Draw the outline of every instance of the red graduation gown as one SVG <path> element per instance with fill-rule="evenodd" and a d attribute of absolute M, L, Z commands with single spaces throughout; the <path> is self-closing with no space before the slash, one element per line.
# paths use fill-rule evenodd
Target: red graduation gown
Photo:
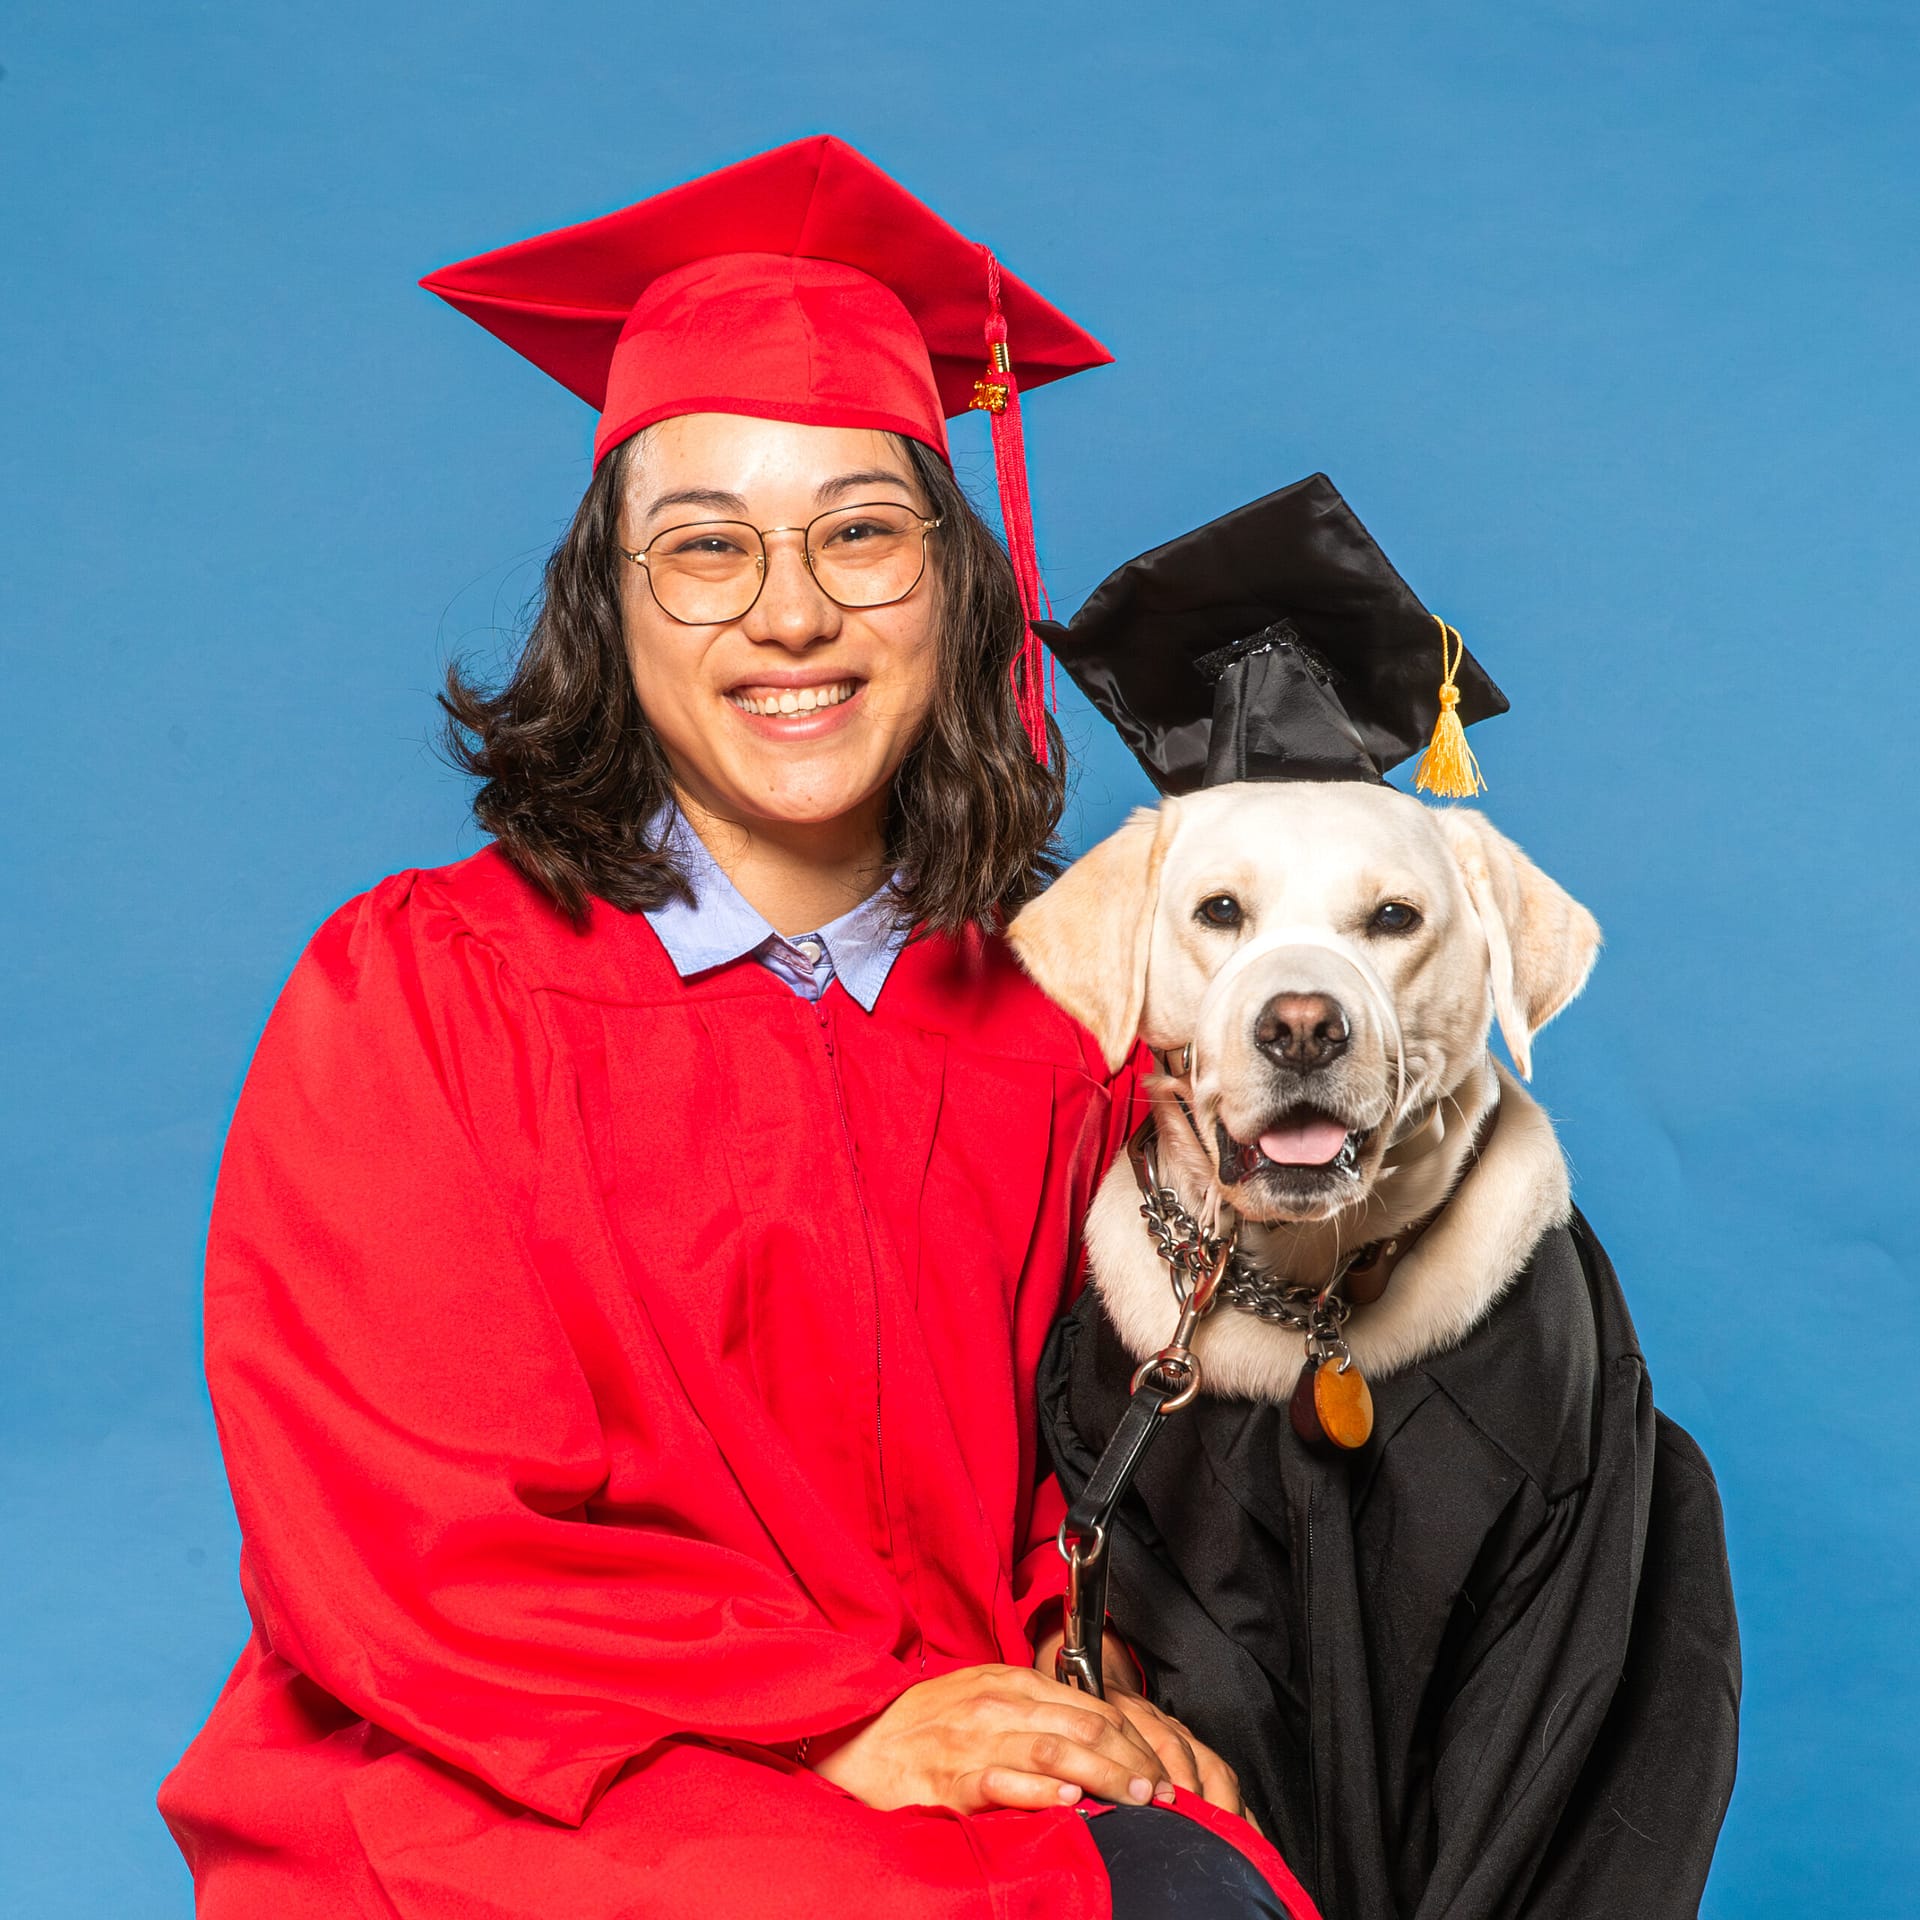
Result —
<path fill-rule="evenodd" d="M 1078 1814 L 874 1812 L 768 1749 L 872 1715 L 916 1680 L 977 1662 L 1029 1663 L 1028 1618 L 1060 1589 L 1057 1491 L 1036 1464 L 1035 1366 L 1078 1263 L 1077 1227 L 1125 1123 L 1096 1051 L 988 938 L 924 939 L 902 953 L 871 1016 L 834 986 L 816 1008 L 749 960 L 683 983 L 643 919 L 600 909 L 577 935 L 491 850 L 452 868 L 391 878 L 327 922 L 296 969 L 259 1046 L 224 1154 L 208 1252 L 206 1363 L 240 1523 L 252 1638 L 213 1713 L 160 1796 L 210 1920 L 419 1920 L 747 1914 L 1102 1919 L 1105 1882 Z"/>

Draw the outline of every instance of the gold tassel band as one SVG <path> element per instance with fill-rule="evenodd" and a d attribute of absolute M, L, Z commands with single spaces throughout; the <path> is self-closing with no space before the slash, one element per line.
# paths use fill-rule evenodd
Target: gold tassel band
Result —
<path fill-rule="evenodd" d="M 1439 691 L 1439 712 L 1431 739 L 1415 773 L 1415 789 L 1443 798 L 1466 799 L 1486 790 L 1486 783 L 1467 739 L 1458 711 L 1459 693 L 1454 681 L 1464 657 L 1464 642 L 1457 631 L 1434 615 L 1442 637 L 1443 678 Z"/>

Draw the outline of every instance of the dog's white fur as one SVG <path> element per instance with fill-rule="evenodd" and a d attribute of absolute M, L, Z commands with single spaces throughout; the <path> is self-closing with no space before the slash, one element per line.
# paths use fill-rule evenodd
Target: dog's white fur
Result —
<path fill-rule="evenodd" d="M 1500 1298 L 1542 1233 L 1569 1215 L 1567 1169 L 1547 1116 L 1487 1051 L 1494 1020 L 1523 1076 L 1536 1032 L 1583 987 L 1600 943 L 1595 920 L 1475 811 L 1427 808 L 1398 791 L 1355 784 L 1249 783 L 1205 790 L 1138 813 L 1015 918 L 1010 938 L 1037 983 L 1091 1029 L 1113 1069 L 1141 1038 L 1166 1051 L 1194 1045 L 1190 1087 L 1151 1082 L 1163 1172 L 1194 1211 L 1231 1201 L 1253 1255 L 1287 1277 L 1323 1282 L 1344 1250 L 1391 1235 L 1441 1208 L 1373 1305 L 1355 1308 L 1345 1336 L 1362 1370 L 1379 1379 L 1459 1342 Z M 1324 1082 L 1366 1141 L 1353 1179 L 1280 1201 L 1258 1182 L 1235 1187 L 1207 1144 L 1217 1126 L 1242 1142 L 1261 1129 L 1269 1079 L 1252 1038 L 1259 1011 L 1281 993 L 1328 992 L 1347 1010 L 1351 1044 Z M 1178 1318 L 1167 1276 L 1141 1218 L 1133 1172 L 1123 1158 L 1102 1183 L 1087 1224 L 1092 1278 L 1125 1345 L 1141 1359 L 1165 1345 Z M 1284 1398 L 1304 1361 L 1301 1335 L 1225 1309 L 1207 1320 L 1196 1342 L 1208 1392 L 1264 1399 Z M 1241 903 L 1244 924 L 1225 931 L 1195 915 L 1200 901 L 1225 892 Z M 1411 933 L 1380 933 L 1369 918 L 1387 900 L 1414 905 L 1421 921 Z M 1188 1092 L 1196 1127 L 1181 1117 L 1175 1092 Z"/>

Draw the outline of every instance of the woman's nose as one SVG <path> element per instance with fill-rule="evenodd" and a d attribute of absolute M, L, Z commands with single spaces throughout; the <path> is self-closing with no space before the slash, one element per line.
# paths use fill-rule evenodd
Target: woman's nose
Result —
<path fill-rule="evenodd" d="M 764 537 L 766 575 L 760 594 L 742 623 L 748 638 L 801 650 L 839 634 L 842 609 L 821 591 L 807 564 L 803 538 L 797 531 L 785 530 Z"/>

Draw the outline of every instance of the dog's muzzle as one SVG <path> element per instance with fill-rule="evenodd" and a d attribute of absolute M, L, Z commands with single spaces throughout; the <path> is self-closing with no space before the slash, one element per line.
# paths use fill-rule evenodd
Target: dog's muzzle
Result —
<path fill-rule="evenodd" d="M 1370 1151 L 1396 1120 L 1406 1084 L 1402 1040 L 1390 993 L 1363 953 L 1318 928 L 1279 928 L 1238 949 L 1215 977 L 1202 1004 L 1194 1051 L 1196 1092 L 1212 1116 L 1213 1148 L 1222 1184 L 1242 1191 L 1243 1203 L 1263 1202 L 1285 1213 L 1342 1204 L 1362 1179 Z"/>

